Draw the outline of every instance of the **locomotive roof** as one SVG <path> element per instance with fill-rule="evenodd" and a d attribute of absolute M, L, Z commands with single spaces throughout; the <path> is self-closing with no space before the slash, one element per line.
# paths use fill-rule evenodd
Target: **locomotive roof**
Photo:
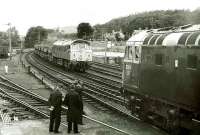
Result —
<path fill-rule="evenodd" d="M 60 40 L 53 43 L 54 46 L 67 46 L 73 44 L 80 43 L 84 43 L 89 44 L 91 43 L 85 40 L 79 39 L 76 40 Z"/>
<path fill-rule="evenodd" d="M 168 46 L 187 45 L 200 45 L 200 25 L 194 25 L 188 24 L 190 25 L 181 26 L 176 28 L 174 27 L 160 29 L 146 30 L 141 31 L 135 34 L 127 41 L 127 45 L 157 45 Z"/>
<path fill-rule="evenodd" d="M 53 45 L 58 46 L 63 46 L 70 45 L 72 42 L 72 40 L 59 40 L 55 42 L 54 41 Z"/>
<path fill-rule="evenodd" d="M 90 45 L 90 42 L 86 40 L 80 39 L 76 39 L 78 40 L 74 40 L 72 43 L 72 44 L 79 43 L 85 43 Z"/>

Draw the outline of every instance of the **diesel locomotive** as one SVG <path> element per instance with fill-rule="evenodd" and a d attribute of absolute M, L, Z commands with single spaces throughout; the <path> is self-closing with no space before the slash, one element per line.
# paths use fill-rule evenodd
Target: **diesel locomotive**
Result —
<path fill-rule="evenodd" d="M 189 25 L 191 26 L 174 28 L 165 31 L 161 30 L 147 30 L 141 31 L 132 36 L 130 40 L 127 43 L 125 51 L 123 70 L 123 86 L 125 90 L 125 95 L 129 100 L 129 109 L 131 109 L 132 114 L 159 127 L 164 129 L 171 133 L 184 135 L 185 134 L 200 134 L 200 29 L 195 25 Z"/>
<path fill-rule="evenodd" d="M 77 40 L 71 41 L 72 40 L 57 41 L 52 44 L 54 45 L 36 45 L 35 48 L 35 54 L 39 55 L 42 58 L 57 65 L 62 66 L 64 69 L 73 71 L 84 72 L 89 66 L 89 62 L 93 61 L 92 60 L 92 49 L 89 41 L 78 39 Z"/>

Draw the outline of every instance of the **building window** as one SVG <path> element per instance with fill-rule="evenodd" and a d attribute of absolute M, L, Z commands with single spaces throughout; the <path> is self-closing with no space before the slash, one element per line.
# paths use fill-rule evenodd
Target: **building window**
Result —
<path fill-rule="evenodd" d="M 188 55 L 187 58 L 187 66 L 190 68 L 197 68 L 197 56 L 193 55 Z"/>
<path fill-rule="evenodd" d="M 161 54 L 156 54 L 155 57 L 155 64 L 158 65 L 163 65 L 163 55 Z"/>

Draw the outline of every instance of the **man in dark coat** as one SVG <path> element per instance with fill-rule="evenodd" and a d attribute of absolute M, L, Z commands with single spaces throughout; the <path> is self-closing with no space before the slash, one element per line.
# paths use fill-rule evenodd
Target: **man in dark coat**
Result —
<path fill-rule="evenodd" d="M 61 120 L 61 111 L 62 99 L 62 95 L 58 87 L 56 87 L 54 91 L 50 94 L 50 96 L 48 100 L 50 108 L 50 117 L 49 132 L 59 133 L 58 129 L 59 129 L 60 124 Z"/>
<path fill-rule="evenodd" d="M 72 123 L 73 125 L 73 129 L 74 133 L 79 133 L 78 130 L 78 123 L 80 123 L 82 118 L 82 111 L 81 109 L 82 103 L 81 99 L 79 95 L 75 90 L 75 86 L 74 84 L 70 86 L 70 90 L 69 91 L 66 95 L 63 104 L 64 102 L 64 105 L 68 106 L 67 116 L 68 126 L 68 133 L 70 133 L 72 129 Z"/>
<path fill-rule="evenodd" d="M 129 109 L 131 110 L 131 114 L 134 114 L 135 110 L 135 97 L 134 96 L 130 96 L 129 103 Z"/>
<path fill-rule="evenodd" d="M 82 112 L 80 113 L 83 114 L 83 107 L 82 96 L 82 92 L 84 89 L 83 83 L 80 81 L 78 81 L 77 85 L 75 87 L 75 91 L 79 94 L 81 101 L 81 108 L 80 108 Z M 81 117 L 81 120 L 79 124 L 83 125 L 83 122 Z"/>

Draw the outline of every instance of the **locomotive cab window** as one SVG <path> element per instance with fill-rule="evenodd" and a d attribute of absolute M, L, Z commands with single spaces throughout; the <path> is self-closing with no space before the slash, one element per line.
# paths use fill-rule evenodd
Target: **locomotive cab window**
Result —
<path fill-rule="evenodd" d="M 132 59 L 133 55 L 132 57 L 132 47 L 131 46 L 127 46 L 125 50 L 125 57 L 129 59 Z"/>
<path fill-rule="evenodd" d="M 197 68 L 197 56 L 193 55 L 188 55 L 187 58 L 187 67 L 190 68 Z"/>
<path fill-rule="evenodd" d="M 155 64 L 158 65 L 163 65 L 163 54 L 156 54 L 155 57 Z"/>

